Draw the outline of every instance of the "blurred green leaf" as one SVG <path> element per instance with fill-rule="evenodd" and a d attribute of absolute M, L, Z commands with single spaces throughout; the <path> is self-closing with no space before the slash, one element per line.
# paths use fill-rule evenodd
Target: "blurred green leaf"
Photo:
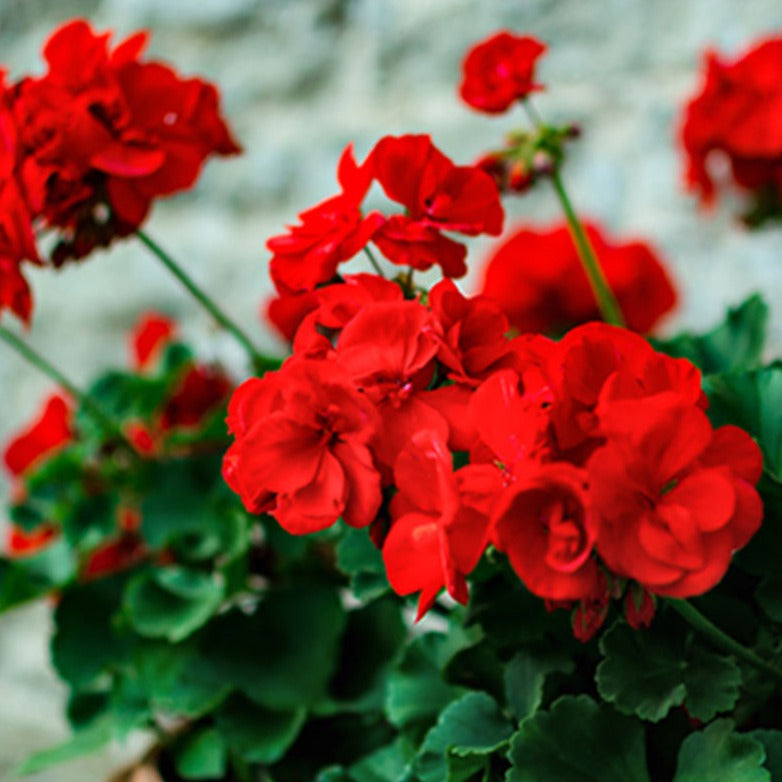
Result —
<path fill-rule="evenodd" d="M 688 359 L 702 370 L 703 374 L 711 374 L 756 368 L 760 364 L 765 343 L 768 318 L 768 307 L 759 294 L 754 294 L 738 306 L 729 309 L 724 321 L 710 331 L 701 335 L 682 333 L 670 339 L 654 341 L 655 347 L 670 355 Z"/>
<path fill-rule="evenodd" d="M 359 600 L 368 601 L 380 596 L 388 591 L 389 587 L 381 552 L 373 544 L 366 530 L 347 527 L 336 551 L 338 568 L 351 579 L 351 589 Z"/>
<path fill-rule="evenodd" d="M 691 734 L 683 742 L 678 754 L 677 769 L 673 782 L 758 782 L 771 782 L 772 778 L 768 770 L 763 768 L 765 753 L 762 743 L 748 734 L 738 734 L 733 732 L 733 721 L 726 719 L 720 719 L 708 726 L 705 730 Z"/>
<path fill-rule="evenodd" d="M 782 408 L 782 364 L 777 363 L 751 372 L 716 375 L 705 378 L 705 389 L 711 401 L 709 415 L 715 425 L 732 424 L 743 428 L 756 438 L 764 456 L 765 470 L 778 482 L 782 482 L 782 417 L 779 413 Z"/>
<path fill-rule="evenodd" d="M 81 584 L 74 584 L 63 593 L 54 613 L 55 632 L 52 641 L 52 657 L 54 665 L 60 675 L 75 689 L 86 687 L 111 666 L 125 658 L 128 649 L 116 629 L 113 619 L 119 607 L 124 580 L 121 575 Z"/>
<path fill-rule="evenodd" d="M 177 566 L 171 566 L 152 569 L 139 574 L 129 583 L 123 599 L 123 609 L 132 627 L 143 636 L 166 639 L 173 642 L 180 641 L 205 624 L 221 605 L 224 594 L 224 586 L 217 574 L 193 570 Z"/>
<path fill-rule="evenodd" d="M 282 711 L 315 705 L 326 697 L 328 683 L 337 667 L 340 641 L 346 618 L 336 591 L 321 586 L 304 584 L 296 587 L 270 590 L 253 613 L 249 615 L 234 611 L 219 616 L 208 625 L 197 656 L 192 663 L 189 674 L 217 687 L 233 686 L 260 705 Z"/>
<path fill-rule="evenodd" d="M 188 780 L 213 779 L 222 778 L 225 774 L 227 763 L 227 749 L 222 736 L 216 728 L 202 728 L 190 734 L 175 747 L 175 760 L 177 771 L 181 777 Z"/>
<path fill-rule="evenodd" d="M 89 754 L 96 752 L 110 742 L 113 736 L 111 719 L 108 715 L 94 721 L 88 726 L 74 733 L 70 739 L 63 743 L 52 748 L 38 752 L 31 756 L 18 767 L 17 774 L 24 775 L 38 773 L 52 767 Z"/>
<path fill-rule="evenodd" d="M 385 675 L 392 661 L 398 656 L 407 632 L 403 621 L 400 603 L 394 598 L 386 596 L 348 613 L 346 627 L 340 643 L 340 655 L 337 669 L 330 685 L 330 695 L 334 708 L 367 709 L 382 709 L 385 685 Z"/>
<path fill-rule="evenodd" d="M 349 770 L 349 779 L 353 782 L 399 782 L 412 776 L 412 764 L 415 754 L 415 749 L 412 743 L 404 736 L 399 736 L 394 742 L 378 749 L 353 764 Z"/>
<path fill-rule="evenodd" d="M 306 708 L 302 706 L 289 711 L 278 711 L 265 708 L 236 694 L 222 705 L 216 715 L 216 726 L 222 737 L 229 747 L 248 761 L 267 764 L 273 763 L 280 759 L 295 740 L 306 718 Z"/>
<path fill-rule="evenodd" d="M 34 554 L 10 559 L 5 557 L 0 557 L 0 612 L 8 610 L 29 600 L 41 597 L 68 582 L 74 576 L 76 564 L 73 553 L 64 540 L 60 539 L 51 542 Z"/>
<path fill-rule="evenodd" d="M 770 772 L 772 782 L 776 782 L 776 780 L 782 780 L 782 731 L 776 730 L 761 729 L 752 731 L 744 735 L 748 736 L 762 744 L 766 755 L 763 765 Z"/>

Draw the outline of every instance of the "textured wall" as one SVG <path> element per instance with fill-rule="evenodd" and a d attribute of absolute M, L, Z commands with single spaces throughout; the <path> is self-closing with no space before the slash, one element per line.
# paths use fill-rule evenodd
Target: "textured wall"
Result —
<path fill-rule="evenodd" d="M 718 318 L 724 306 L 759 288 L 776 305 L 782 281 L 779 228 L 751 236 L 737 226 L 727 205 L 705 218 L 680 190 L 680 161 L 673 145 L 677 109 L 696 84 L 699 53 L 707 44 L 734 53 L 755 37 L 782 28 L 779 0 L 599 0 L 58 0 L 0 0 L 0 58 L 14 75 L 40 67 L 39 48 L 53 26 L 76 15 L 88 16 L 99 29 L 110 27 L 123 36 L 142 26 L 152 29 L 151 54 L 174 62 L 183 73 L 201 73 L 222 86 L 225 110 L 247 151 L 243 157 L 209 164 L 196 192 L 157 205 L 149 229 L 263 343 L 276 346 L 257 318 L 259 303 L 267 294 L 265 239 L 294 218 L 296 212 L 333 193 L 336 158 L 346 142 L 353 140 L 362 156 L 382 134 L 425 130 L 458 162 L 467 162 L 495 141 L 521 117 L 490 119 L 467 112 L 454 96 L 461 56 L 470 43 L 502 26 L 535 34 L 551 44 L 540 75 L 550 88 L 536 103 L 548 119 L 580 122 L 586 131 L 565 171 L 576 205 L 620 235 L 651 238 L 669 261 L 682 291 L 683 306 L 667 326 L 703 327 Z M 56 274 L 44 270 L 31 275 L 37 301 L 31 340 L 80 383 L 104 365 L 125 361 L 124 333 L 141 307 L 157 307 L 182 319 L 187 332 L 204 340 L 205 350 L 240 359 L 232 345 L 212 332 L 208 321 L 137 243 L 129 242 Z M 59 712 L 61 693 L 46 666 L 46 611 L 39 606 L 0 620 L 0 781 L 12 761 L 65 735 Z M 0 441 L 34 410 L 49 384 L 4 348 L 0 349 Z M 549 193 L 540 192 L 512 203 L 513 218 L 549 222 L 559 215 Z M 40 781 L 100 780 L 103 760 L 39 776 Z M 782 309 L 773 320 L 775 345 L 782 345 Z M 7 494 L 7 484 L 0 482 L 0 499 Z"/>

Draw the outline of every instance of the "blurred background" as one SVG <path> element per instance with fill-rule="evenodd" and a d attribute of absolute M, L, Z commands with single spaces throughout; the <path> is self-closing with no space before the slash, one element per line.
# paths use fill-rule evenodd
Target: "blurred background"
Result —
<path fill-rule="evenodd" d="M 117 40 L 142 27 L 151 30 L 150 57 L 171 61 L 183 75 L 201 74 L 221 87 L 224 111 L 246 153 L 241 157 L 209 163 L 195 191 L 158 204 L 146 228 L 264 347 L 281 354 L 284 348 L 263 325 L 258 314 L 270 291 L 264 242 L 304 209 L 334 193 L 336 161 L 346 143 L 353 140 L 360 160 L 381 135 L 426 131 L 456 163 L 469 163 L 524 119 L 519 111 L 498 119 L 472 113 L 456 99 L 461 61 L 467 47 L 501 27 L 533 34 L 550 45 L 538 72 L 548 89 L 535 100 L 540 113 L 551 122 L 579 122 L 585 134 L 573 147 L 563 177 L 580 212 L 601 222 L 615 238 L 642 238 L 652 243 L 667 262 L 680 291 L 681 305 L 662 330 L 703 329 L 719 319 L 725 307 L 760 289 L 776 310 L 772 322 L 772 351 L 782 346 L 782 228 L 747 233 L 735 219 L 736 204 L 727 202 L 705 215 L 681 188 L 682 162 L 675 143 L 680 107 L 699 85 L 702 53 L 707 46 L 735 55 L 756 38 L 782 30 L 782 11 L 778 0 L 602 0 L 285 0 L 0 0 L 0 56 L 12 79 L 42 69 L 40 50 L 50 31 L 64 20 L 84 15 L 100 30 L 113 29 Z M 101 367 L 123 365 L 127 359 L 126 333 L 143 309 L 158 309 L 180 320 L 185 334 L 199 341 L 204 356 L 221 356 L 241 374 L 241 356 L 230 341 L 214 332 L 208 319 L 137 241 L 130 240 L 57 272 L 33 269 L 29 274 L 36 302 L 29 340 L 82 386 Z M 62 691 L 48 663 L 49 607 L 37 604 L 0 617 L 0 782 L 12 779 L 11 768 L 27 754 L 66 738 Z M 52 385 L 0 344 L 0 443 L 33 415 Z M 136 745 L 29 778 L 38 782 L 100 782 Z M 529 195 L 508 201 L 508 227 L 524 222 L 545 226 L 560 218 L 556 204 L 545 186 Z M 471 273 L 462 287 L 470 292 L 489 242 L 475 241 L 471 250 Z M 10 485 L 0 477 L 0 501 L 6 502 Z"/>

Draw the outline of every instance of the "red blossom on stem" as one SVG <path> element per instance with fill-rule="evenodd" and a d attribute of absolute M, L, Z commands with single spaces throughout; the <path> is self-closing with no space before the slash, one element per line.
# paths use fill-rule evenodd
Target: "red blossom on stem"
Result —
<path fill-rule="evenodd" d="M 546 50 L 546 46 L 535 38 L 525 35 L 521 36 L 505 31 L 500 31 L 472 47 L 466 55 L 463 65 L 463 80 L 460 87 L 460 94 L 465 103 L 477 110 L 488 113 L 503 113 L 517 100 L 525 98 L 532 92 L 543 89 L 542 85 L 535 81 L 535 67 L 538 59 Z"/>

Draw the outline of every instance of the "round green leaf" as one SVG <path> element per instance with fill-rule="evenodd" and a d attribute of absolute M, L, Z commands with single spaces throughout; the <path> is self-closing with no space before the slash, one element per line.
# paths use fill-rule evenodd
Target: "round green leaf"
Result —
<path fill-rule="evenodd" d="M 520 729 L 512 738 L 508 757 L 512 765 L 506 776 L 506 782 L 650 782 L 647 768 L 643 728 L 637 721 L 619 714 L 608 704 L 597 704 L 587 696 L 565 696 L 556 701 L 548 711 L 542 711 L 522 722 Z"/>
<path fill-rule="evenodd" d="M 762 765 L 765 758 L 765 753 L 762 743 L 749 735 L 733 733 L 733 721 L 722 719 L 714 722 L 704 730 L 690 735 L 683 742 L 678 753 L 676 774 L 673 782 L 772 782 L 771 774 Z"/>
<path fill-rule="evenodd" d="M 204 728 L 189 736 L 176 748 L 176 767 L 179 774 L 185 779 L 209 779 L 222 778 L 225 773 L 227 761 L 227 753 L 225 744 L 219 732 L 213 728 Z"/>
<path fill-rule="evenodd" d="M 690 714 L 705 721 L 712 719 L 718 712 L 732 709 L 740 693 L 741 671 L 731 659 L 687 643 L 685 632 L 658 621 L 647 631 L 636 630 L 620 621 L 601 636 L 600 649 L 604 656 L 596 671 L 598 692 L 606 700 L 613 703 L 619 711 L 654 722 L 664 719 L 672 707 L 686 703 Z"/>
<path fill-rule="evenodd" d="M 224 589 L 222 581 L 214 574 L 191 570 L 176 566 L 145 572 L 133 579 L 124 595 L 124 610 L 133 628 L 141 635 L 154 638 L 165 638 L 173 643 L 185 638 L 204 624 L 216 611 L 222 602 Z"/>
<path fill-rule="evenodd" d="M 219 710 L 216 715 L 216 726 L 226 743 L 247 761 L 268 764 L 274 763 L 280 759 L 295 740 L 306 719 L 306 708 L 300 707 L 291 711 L 277 711 L 264 708 L 238 695 L 230 698 Z"/>

